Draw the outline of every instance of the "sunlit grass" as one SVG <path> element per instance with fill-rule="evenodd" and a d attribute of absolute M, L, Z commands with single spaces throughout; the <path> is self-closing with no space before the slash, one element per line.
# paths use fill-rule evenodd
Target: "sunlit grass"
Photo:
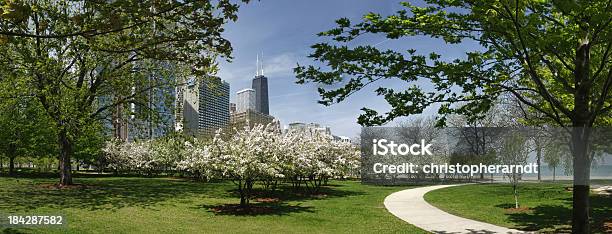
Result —
<path fill-rule="evenodd" d="M 524 183 L 519 185 L 519 203 L 522 208 L 517 210 L 512 209 L 514 205 L 514 199 L 511 184 L 481 184 L 452 187 L 431 191 L 425 195 L 425 200 L 435 206 L 450 213 L 468 218 L 498 225 L 523 230 L 549 232 L 565 232 L 570 231 L 571 218 L 572 196 L 570 189 L 571 185 L 560 183 Z M 592 215 L 594 219 L 592 226 L 594 232 L 604 232 L 603 221 L 612 222 L 612 196 L 591 195 L 591 202 L 593 210 Z"/>
<path fill-rule="evenodd" d="M 130 178 L 109 177 L 105 178 L 78 178 L 74 181 L 86 187 L 57 190 L 47 185 L 55 183 L 57 179 L 33 178 L 0 178 L 0 213 L 9 214 L 60 214 L 66 216 L 67 226 L 63 228 L 46 228 L 42 229 L 10 228 L 0 229 L 4 233 L 205 233 L 245 233 L 418 233 L 423 231 L 398 219 L 385 210 L 383 200 L 388 194 L 408 187 L 387 187 L 363 185 L 356 181 L 332 181 L 316 195 L 292 191 L 287 186 L 272 194 L 260 193 L 257 197 L 272 198 L 273 202 L 253 202 L 263 212 L 239 213 L 215 211 L 221 205 L 239 203 L 239 199 L 235 193 L 233 184 L 228 181 L 209 183 L 167 178 Z"/>

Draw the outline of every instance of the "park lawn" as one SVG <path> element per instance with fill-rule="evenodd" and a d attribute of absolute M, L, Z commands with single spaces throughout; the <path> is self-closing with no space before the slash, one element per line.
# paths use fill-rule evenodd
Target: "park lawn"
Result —
<path fill-rule="evenodd" d="M 265 202 L 254 202 L 259 211 L 250 214 L 238 213 L 230 209 L 219 209 L 220 205 L 240 203 L 233 184 L 227 181 L 211 183 L 169 178 L 131 178 L 113 177 L 91 178 L 75 178 L 75 183 L 81 184 L 85 187 L 58 190 L 50 185 L 56 183 L 56 179 L 33 178 L 10 178 L 0 177 L 0 214 L 61 214 L 66 216 L 67 227 L 38 229 L 24 228 L 0 228 L 0 233 L 203 233 L 366 233 L 423 233 L 423 231 L 395 217 L 386 211 L 383 204 L 384 199 L 388 194 L 410 187 L 388 187 L 364 185 L 356 181 L 330 181 L 330 185 L 322 189 L 316 196 L 282 191 L 271 194 L 261 194 L 257 196 L 268 198 Z"/>
<path fill-rule="evenodd" d="M 511 228 L 529 231 L 535 231 L 557 233 L 571 231 L 571 215 L 572 193 L 565 188 L 571 187 L 571 184 L 553 183 L 520 183 L 519 188 L 519 204 L 522 209 L 529 208 L 525 210 L 514 210 L 514 199 L 511 184 L 477 184 L 452 187 L 431 191 L 425 195 L 425 201 L 449 213 L 463 217 Z M 610 229 L 604 228 L 604 222 L 612 223 L 612 197 L 592 194 L 591 199 L 593 223 L 592 232 L 602 233 Z"/>

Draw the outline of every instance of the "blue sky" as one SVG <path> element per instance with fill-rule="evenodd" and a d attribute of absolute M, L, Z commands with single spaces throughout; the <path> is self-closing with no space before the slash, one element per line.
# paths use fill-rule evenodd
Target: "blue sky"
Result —
<path fill-rule="evenodd" d="M 354 137 L 360 133 L 360 127 L 356 122 L 363 106 L 383 112 L 389 109 L 382 97 L 378 97 L 371 91 L 382 84 L 399 88 L 408 86 L 398 81 L 388 81 L 357 93 L 343 102 L 327 107 L 317 103 L 318 97 L 315 85 L 298 85 L 292 70 L 298 63 L 311 65 L 312 61 L 306 57 L 312 51 L 309 46 L 328 39 L 315 36 L 317 33 L 333 28 L 335 19 L 346 17 L 357 23 L 365 13 L 374 12 L 386 15 L 401 9 L 399 1 L 381 0 L 261 0 L 242 6 L 238 14 L 238 21 L 227 25 L 225 35 L 232 43 L 234 50 L 232 63 L 221 62 L 218 76 L 230 83 L 231 100 L 234 101 L 236 91 L 250 86 L 256 67 L 256 54 L 263 53 L 264 70 L 269 83 L 270 114 L 280 119 L 282 126 L 294 122 L 314 122 L 331 127 L 332 134 Z M 381 36 L 368 36 L 356 40 L 351 44 L 371 44 L 381 48 L 405 51 L 414 47 L 418 52 L 426 54 L 433 51 L 444 52 L 443 56 L 450 59 L 462 56 L 467 49 L 471 50 L 478 46 L 474 44 L 449 46 L 439 40 L 421 37 L 390 41 Z"/>

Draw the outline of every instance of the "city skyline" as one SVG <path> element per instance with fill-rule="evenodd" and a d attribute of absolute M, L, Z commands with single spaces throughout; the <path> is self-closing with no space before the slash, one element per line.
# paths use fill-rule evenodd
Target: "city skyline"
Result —
<path fill-rule="evenodd" d="M 260 62 L 259 55 L 257 55 L 256 66 L 256 74 L 252 79 L 252 88 L 244 88 L 237 91 L 233 102 L 229 98 L 229 111 L 235 123 L 239 123 L 241 118 L 254 118 L 260 120 L 254 121 L 264 123 L 269 122 L 273 122 L 274 119 L 279 120 L 276 117 L 269 114 L 268 83 L 268 79 L 264 74 L 263 62 Z M 298 126 L 316 126 L 316 128 L 326 129 L 325 133 L 336 138 L 351 142 L 350 141 L 352 137 L 348 137 L 340 134 L 332 134 L 331 129 L 329 125 L 322 124 L 315 122 L 291 121 L 285 123 L 281 122 L 280 129 L 289 130 Z"/>
<path fill-rule="evenodd" d="M 383 113 L 390 109 L 384 99 L 373 94 L 374 86 L 369 87 L 348 98 L 345 102 L 326 107 L 317 103 L 319 99 L 316 85 L 297 85 L 293 69 L 298 62 L 302 65 L 313 63 L 307 57 L 311 51 L 310 46 L 326 39 L 317 37 L 317 33 L 334 28 L 336 18 L 345 17 L 357 21 L 368 11 L 384 14 L 390 14 L 400 9 L 399 1 L 389 1 L 384 3 L 369 1 L 327 1 L 291 2 L 272 0 L 244 5 L 239 14 L 238 21 L 227 25 L 224 36 L 230 40 L 234 49 L 232 62 L 220 61 L 220 69 L 217 75 L 231 84 L 231 100 L 235 100 L 235 91 L 248 87 L 260 60 L 269 84 L 269 105 L 270 115 L 277 117 L 283 125 L 293 122 L 318 123 L 332 127 L 336 134 L 352 137 L 358 136 L 361 128 L 356 122 L 362 107 L 371 107 Z M 417 48 L 419 53 L 427 54 L 442 47 L 446 53 L 443 57 L 454 58 L 463 56 L 466 49 L 479 48 L 477 43 L 464 43 L 460 46 L 442 45 L 441 40 L 433 39 L 424 40 L 408 39 L 409 46 Z M 408 49 L 403 41 L 391 41 L 379 36 L 368 36 L 359 39 L 358 43 L 374 45 L 380 48 L 399 50 Z M 400 81 L 383 81 L 379 85 L 406 85 Z M 317 17 L 313 18 L 310 13 L 317 11 Z M 424 114 L 433 114 L 432 110 L 427 110 Z"/>

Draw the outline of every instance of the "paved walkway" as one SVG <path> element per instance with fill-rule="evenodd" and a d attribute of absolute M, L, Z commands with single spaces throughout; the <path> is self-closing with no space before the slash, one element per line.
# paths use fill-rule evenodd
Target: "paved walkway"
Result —
<path fill-rule="evenodd" d="M 384 203 L 386 209 L 394 215 L 405 221 L 422 229 L 435 233 L 524 233 L 520 231 L 460 217 L 447 213 L 427 203 L 423 198 L 424 194 L 432 190 L 459 185 L 437 185 L 404 190 L 391 194 L 385 198 Z"/>

